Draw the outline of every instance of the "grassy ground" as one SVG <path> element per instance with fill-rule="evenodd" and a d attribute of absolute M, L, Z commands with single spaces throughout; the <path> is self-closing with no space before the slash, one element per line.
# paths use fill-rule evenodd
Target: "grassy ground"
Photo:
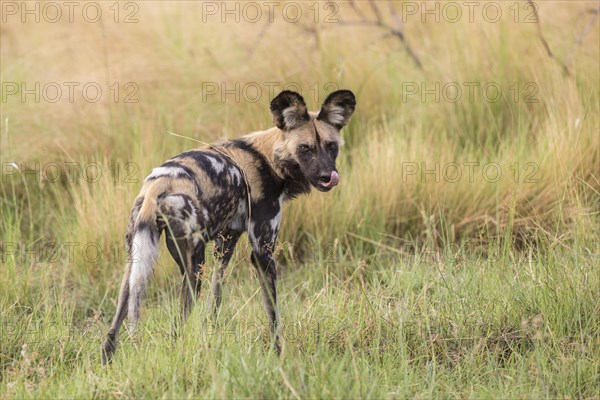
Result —
<path fill-rule="evenodd" d="M 581 252 L 534 253 L 531 257 L 514 258 L 508 254 L 492 261 L 460 254 L 447 254 L 437 260 L 432 256 L 374 258 L 357 263 L 330 258 L 328 263 L 309 264 L 285 273 L 280 285 L 284 348 L 281 360 L 268 351 L 267 327 L 257 292 L 257 282 L 246 266 L 235 263 L 219 327 L 206 322 L 205 294 L 186 327 L 185 336 L 173 343 L 170 336 L 171 316 L 177 314 L 174 289 L 179 284 L 170 278 L 151 292 L 142 329 L 132 338 L 125 334 L 112 367 L 104 370 L 99 364 L 99 343 L 106 327 L 105 317 L 113 308 L 114 287 L 100 293 L 93 286 L 67 287 L 56 283 L 62 280 L 55 268 L 39 268 L 20 278 L 14 286 L 3 289 L 4 331 L 2 335 L 3 397 L 190 397 L 333 397 L 337 398 L 458 397 L 488 398 L 561 397 L 597 398 L 600 349 L 598 325 L 598 287 L 597 261 Z M 19 299 L 10 305 L 7 299 Z"/>
<path fill-rule="evenodd" d="M 384 28 L 326 23 L 323 8 L 317 25 L 307 16 L 297 25 L 276 17 L 273 24 L 224 21 L 219 16 L 202 21 L 202 2 L 148 2 L 121 9 L 117 23 L 109 3 L 103 4 L 103 23 L 91 23 L 76 15 L 73 23 L 25 22 L 11 15 L 0 27 L 2 65 L 0 223 L 0 398 L 184 397 L 395 398 L 413 397 L 526 398 L 600 398 L 600 218 L 600 95 L 598 22 L 589 25 L 596 2 L 540 3 L 540 27 L 556 58 L 548 57 L 523 1 L 517 12 L 504 2 L 501 20 L 491 23 L 476 12 L 474 22 L 425 21 L 417 14 L 404 23 L 405 34 L 424 66 L 419 70 L 396 36 L 386 36 Z M 316 109 L 333 86 L 354 90 L 359 108 L 344 135 L 346 143 L 339 162 L 342 184 L 331 193 L 310 195 L 286 206 L 278 254 L 284 347 L 280 360 L 269 351 L 266 321 L 244 239 L 229 268 L 224 303 L 217 327 L 206 320 L 207 284 L 181 338 L 173 342 L 169 332 L 178 307 L 179 273 L 164 251 L 145 303 L 140 330 L 130 338 L 124 333 L 111 368 L 100 367 L 100 345 L 113 312 L 124 263 L 123 239 L 130 207 L 145 175 L 165 159 L 198 143 L 167 134 L 171 132 L 208 142 L 270 127 L 268 85 L 279 91 L 285 83 L 298 85 L 311 108 Z M 66 82 L 98 84 L 104 93 L 97 103 L 86 100 L 78 88 L 70 102 Z M 470 84 L 500 88 L 503 94 L 493 102 L 477 89 L 470 100 L 467 91 Z M 51 81 L 63 87 L 63 97 L 54 103 L 41 88 Z M 40 99 L 11 90 L 24 81 L 29 89 L 40 83 Z M 346 3 L 339 3 L 338 21 L 359 19 Z M 360 10 L 373 20 L 373 10 L 363 1 Z M 235 90 L 222 100 L 222 83 Z M 122 23 L 133 9 L 137 23 Z M 257 85 L 262 91 L 255 102 L 252 90 Z M 464 92 L 453 102 L 457 85 Z"/>

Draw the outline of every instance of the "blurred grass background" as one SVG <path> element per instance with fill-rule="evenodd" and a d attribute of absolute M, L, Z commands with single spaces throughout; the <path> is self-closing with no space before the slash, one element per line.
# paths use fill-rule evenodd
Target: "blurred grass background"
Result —
<path fill-rule="evenodd" d="M 282 18 L 283 2 L 276 7 L 273 24 L 265 16 L 256 23 L 203 15 L 207 2 L 119 2 L 119 22 L 114 22 L 114 3 L 101 3 L 105 20 L 90 24 L 76 12 L 73 23 L 22 22 L 17 14 L 1 24 L 2 121 L 1 156 L 2 319 L 1 397 L 43 396 L 230 397 L 398 397 L 561 396 L 597 398 L 599 366 L 599 210 L 600 206 L 599 23 L 591 24 L 595 2 L 538 2 L 541 25 L 532 22 L 527 2 L 503 3 L 499 22 L 486 22 L 480 5 L 469 23 L 466 8 L 457 23 L 408 15 L 402 31 L 424 67 L 418 68 L 401 41 L 379 26 L 346 25 L 361 18 L 376 19 L 370 3 L 337 3 L 336 23 L 322 22 L 332 9 L 323 1 L 315 24 L 313 3 L 302 3 L 304 18 L 296 24 Z M 261 342 L 198 338 L 198 321 L 187 324 L 191 334 L 172 355 L 167 334 L 177 271 L 164 253 L 148 300 L 142 337 L 119 348 L 117 367 L 107 372 L 96 368 L 100 339 L 111 315 L 123 267 L 123 240 L 131 204 L 150 169 L 173 155 L 198 145 L 194 141 L 171 136 L 170 131 L 205 143 L 271 127 L 269 84 L 278 92 L 288 83 L 300 88 L 310 108 L 315 110 L 334 87 L 354 90 L 359 105 L 344 134 L 346 145 L 340 156 L 341 185 L 329 194 L 315 193 L 286 205 L 281 237 L 282 319 L 301 328 L 281 363 L 265 356 Z M 254 323 L 265 338 L 260 301 L 252 297 L 256 286 L 242 244 L 230 273 L 224 320 L 244 327 L 242 334 L 252 336 Z M 62 97 L 57 103 L 6 91 L 23 82 L 28 89 L 54 81 L 63 89 Z M 93 104 L 82 97 L 81 88 L 90 81 L 104 90 L 101 99 Z M 33 343 L 27 333 L 61 325 L 70 326 Z M 502 89 L 499 101 L 485 100 L 480 91 L 486 83 Z M 154 377 L 136 364 L 140 351 L 159 369 Z M 321 337 L 311 330 L 321 318 L 336 318 Z M 377 2 L 385 23 L 394 23 L 386 1 Z M 453 92 L 442 92 L 445 84 L 459 85 L 463 95 L 453 103 Z M 197 366 L 198 377 L 172 372 L 189 365 Z M 462 166 L 462 177 L 453 182 L 454 171 L 445 169 L 451 162 Z M 555 57 L 549 57 L 537 33 L 540 27 Z M 503 175 L 494 183 L 495 168 L 484 174 L 483 167 L 494 163 Z M 130 379 L 121 381 L 117 371 L 136 369 Z M 97 179 L 78 172 L 80 166 L 101 174 Z M 71 103 L 65 82 L 77 82 Z M 333 384 L 350 376 L 356 383 L 348 386 Z M 472 102 L 466 84 L 477 83 Z M 465 165 L 476 163 L 472 180 Z M 133 11 L 137 23 L 122 22 Z M 74 163 L 76 174 L 70 174 L 64 163 Z M 425 173 L 439 165 L 438 177 Z M 239 98 L 220 89 L 235 89 Z M 72 256 L 64 248 L 74 242 Z M 257 369 L 266 378 L 256 381 Z"/>

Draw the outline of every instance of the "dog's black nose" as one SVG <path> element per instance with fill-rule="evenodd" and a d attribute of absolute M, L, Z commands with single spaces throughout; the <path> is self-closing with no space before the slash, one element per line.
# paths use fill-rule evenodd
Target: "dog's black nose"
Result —
<path fill-rule="evenodd" d="M 320 181 L 325 183 L 330 181 L 331 179 L 331 175 L 330 173 L 328 174 L 322 174 L 320 177 Z"/>

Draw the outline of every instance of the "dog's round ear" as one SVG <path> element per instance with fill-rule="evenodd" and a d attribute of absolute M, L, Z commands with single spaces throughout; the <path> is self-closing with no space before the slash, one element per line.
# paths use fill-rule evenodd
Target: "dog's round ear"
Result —
<path fill-rule="evenodd" d="M 347 124 L 355 109 L 356 103 L 354 94 L 349 90 L 339 90 L 332 93 L 326 98 L 318 115 L 317 119 L 328 123 L 338 129 L 342 129 Z"/>
<path fill-rule="evenodd" d="M 302 96 L 295 92 L 287 90 L 283 91 L 272 100 L 270 104 L 270 109 L 273 116 L 273 122 L 280 130 L 288 131 L 298 127 L 309 121 L 309 117 L 306 105 Z"/>

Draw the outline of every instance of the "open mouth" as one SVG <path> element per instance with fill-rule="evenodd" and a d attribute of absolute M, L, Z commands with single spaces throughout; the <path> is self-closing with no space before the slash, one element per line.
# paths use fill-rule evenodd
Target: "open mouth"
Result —
<path fill-rule="evenodd" d="M 324 191 L 328 191 L 339 183 L 339 175 L 336 171 L 332 171 L 330 175 L 330 176 L 321 177 L 318 183 L 318 185 L 316 185 L 318 189 Z"/>

